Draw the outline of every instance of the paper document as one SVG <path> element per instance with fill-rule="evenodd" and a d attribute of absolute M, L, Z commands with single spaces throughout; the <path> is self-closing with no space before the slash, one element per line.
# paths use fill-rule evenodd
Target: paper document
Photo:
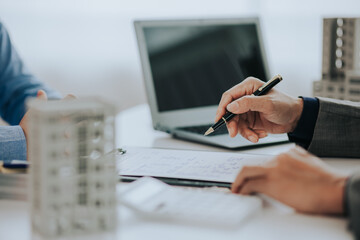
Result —
<path fill-rule="evenodd" d="M 273 158 L 273 156 L 265 155 L 256 155 L 236 153 L 202 151 L 182 150 L 154 149 L 155 148 L 127 148 L 126 154 L 117 156 L 117 167 L 120 175 L 125 176 L 146 176 L 185 179 L 232 183 L 243 166 L 248 165 L 259 165 Z"/>

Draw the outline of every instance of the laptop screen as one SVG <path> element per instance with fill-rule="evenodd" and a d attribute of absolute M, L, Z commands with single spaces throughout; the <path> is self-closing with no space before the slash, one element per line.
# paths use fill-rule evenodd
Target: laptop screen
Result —
<path fill-rule="evenodd" d="M 237 25 L 231 24 L 227 25 L 181 26 L 168 26 L 144 27 L 144 34 L 155 91 L 159 112 L 192 108 L 215 105 L 219 103 L 222 93 L 243 80 L 249 76 L 253 76 L 265 80 L 267 79 L 259 38 L 255 23 L 246 23 Z"/>

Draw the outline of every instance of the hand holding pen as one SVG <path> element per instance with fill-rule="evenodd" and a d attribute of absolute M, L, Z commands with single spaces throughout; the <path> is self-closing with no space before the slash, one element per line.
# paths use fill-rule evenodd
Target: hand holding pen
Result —
<path fill-rule="evenodd" d="M 228 112 L 235 114 L 231 120 L 227 119 L 226 123 L 231 137 L 235 137 L 238 133 L 250 141 L 256 143 L 261 138 L 266 137 L 268 133 L 287 133 L 294 130 L 301 115 L 303 107 L 303 99 L 289 96 L 273 88 L 268 89 L 264 88 L 264 82 L 252 77 L 249 77 L 239 84 L 233 87 L 224 93 L 221 99 L 216 115 L 215 122 L 223 121 L 222 117 Z M 274 79 L 281 77 L 279 74 L 265 84 L 269 84 Z M 252 96 L 258 94 L 262 90 L 264 95 Z"/>

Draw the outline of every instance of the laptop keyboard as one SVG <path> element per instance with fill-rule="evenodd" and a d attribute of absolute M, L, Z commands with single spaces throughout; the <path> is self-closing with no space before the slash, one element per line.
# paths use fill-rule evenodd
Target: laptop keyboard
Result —
<path fill-rule="evenodd" d="M 190 132 L 192 133 L 203 134 L 213 125 L 198 125 L 200 126 L 195 126 L 179 128 L 177 129 L 184 131 Z M 214 136 L 226 134 L 228 134 L 228 131 L 226 125 L 224 124 L 215 131 L 209 135 L 208 135 L 209 137 Z"/>

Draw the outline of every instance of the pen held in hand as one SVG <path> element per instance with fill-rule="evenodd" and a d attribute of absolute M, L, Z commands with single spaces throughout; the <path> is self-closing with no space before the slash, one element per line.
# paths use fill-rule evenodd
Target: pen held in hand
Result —
<path fill-rule="evenodd" d="M 265 94 L 281 81 L 283 79 L 281 75 L 277 74 L 279 75 L 274 76 L 272 79 L 265 83 L 258 89 L 251 95 L 253 96 L 260 96 Z M 236 114 L 230 112 L 226 112 L 220 120 L 213 125 L 206 131 L 204 135 L 206 136 L 212 133 L 221 126 L 231 120 Z"/>

